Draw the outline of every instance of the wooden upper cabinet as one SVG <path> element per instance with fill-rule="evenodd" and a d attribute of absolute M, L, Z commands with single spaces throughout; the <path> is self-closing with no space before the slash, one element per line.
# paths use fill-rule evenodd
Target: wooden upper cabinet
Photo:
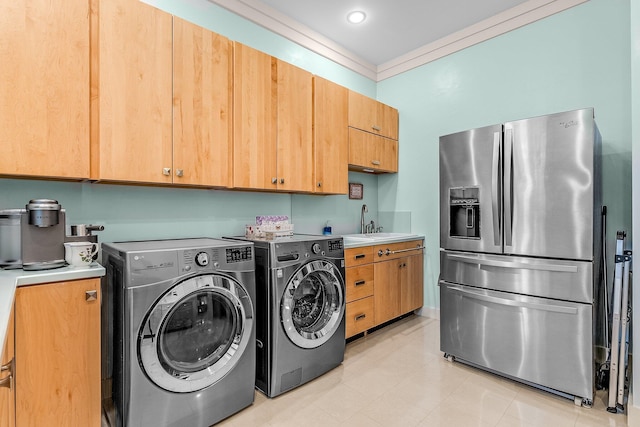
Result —
<path fill-rule="evenodd" d="M 348 89 L 322 78 L 314 76 L 314 133 L 315 177 L 314 181 L 316 193 L 333 194 L 348 194 L 348 160 L 349 152 L 348 129 Z"/>
<path fill-rule="evenodd" d="M 313 192 L 312 95 L 312 74 L 237 42 L 234 45 L 234 157 L 233 186 L 240 188 L 274 190 L 292 192 Z"/>
<path fill-rule="evenodd" d="M 230 187 L 232 177 L 232 104 L 233 100 L 232 83 L 233 74 L 232 45 L 231 40 L 174 16 L 173 105 L 173 182 L 179 184 Z"/>
<path fill-rule="evenodd" d="M 233 81 L 234 105 L 233 164 L 233 186 L 238 188 L 277 189 L 276 149 L 277 133 L 277 107 L 276 89 L 277 85 L 275 65 L 269 55 L 234 41 L 234 77 Z"/>
<path fill-rule="evenodd" d="M 379 102 L 373 99 L 353 91 L 349 91 L 349 126 L 384 137 L 398 140 L 398 111 L 394 108 Z"/>
<path fill-rule="evenodd" d="M 0 7 L 0 82 L 0 137 L 2 152 L 0 159 L 0 175 L 11 175 L 56 177 L 70 179 L 89 178 L 89 0 L 26 0 L 21 1 L 3 1 Z"/>
<path fill-rule="evenodd" d="M 99 1 L 92 0 L 93 34 L 94 51 L 92 73 L 92 178 L 97 179 L 157 183 L 172 183 L 172 16 L 140 1 L 122 0 Z"/>
<path fill-rule="evenodd" d="M 398 141 L 355 129 L 349 128 L 349 168 L 356 171 L 375 172 L 398 172 Z"/>
<path fill-rule="evenodd" d="M 313 158 L 313 77 L 311 73 L 283 61 L 276 59 L 277 87 L 277 168 L 278 190 L 296 192 L 314 192 Z"/>

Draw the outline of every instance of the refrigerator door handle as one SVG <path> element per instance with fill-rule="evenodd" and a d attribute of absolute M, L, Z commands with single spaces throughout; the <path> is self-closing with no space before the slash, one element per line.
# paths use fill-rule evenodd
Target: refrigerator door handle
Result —
<path fill-rule="evenodd" d="M 492 213 L 494 236 L 494 244 L 501 247 L 500 216 L 501 216 L 500 209 L 500 178 L 499 174 L 500 170 L 500 146 L 501 132 L 494 132 L 493 151 L 492 174 Z"/>
<path fill-rule="evenodd" d="M 504 195 L 504 224 L 505 246 L 512 246 L 512 230 L 513 208 L 513 176 L 512 172 L 513 152 L 513 128 L 505 128 L 504 153 L 504 187 L 503 191 Z"/>
<path fill-rule="evenodd" d="M 488 259 L 483 259 L 471 256 L 457 255 L 452 255 L 448 254 L 447 258 L 454 261 L 458 261 L 473 264 L 497 267 L 505 268 L 518 269 L 536 270 L 558 272 L 575 273 L 579 272 L 577 266 L 573 265 L 551 264 L 536 264 L 523 262 L 494 260 Z"/>
<path fill-rule="evenodd" d="M 441 282 L 447 285 L 447 288 L 460 293 L 467 297 L 495 304 L 539 310 L 566 314 L 577 315 L 579 310 L 575 307 L 555 305 L 521 301 L 482 294 L 466 289 L 463 287 L 447 283 L 448 282 Z"/>

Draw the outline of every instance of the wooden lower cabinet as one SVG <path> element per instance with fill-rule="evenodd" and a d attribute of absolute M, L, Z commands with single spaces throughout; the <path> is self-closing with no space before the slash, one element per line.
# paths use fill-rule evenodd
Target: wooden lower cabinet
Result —
<path fill-rule="evenodd" d="M 10 316 L 2 357 L 0 359 L 0 364 L 2 367 L 0 374 L 0 427 L 15 427 L 15 376 L 13 375 L 14 367 L 14 321 L 13 323 L 14 314 L 12 309 Z"/>
<path fill-rule="evenodd" d="M 347 302 L 346 321 L 346 336 L 350 337 L 374 327 L 375 323 L 374 318 L 374 296 L 370 296 L 348 303 Z"/>
<path fill-rule="evenodd" d="M 424 287 L 423 286 L 424 271 L 423 254 L 410 256 L 404 258 L 400 281 L 400 312 L 405 313 L 418 309 L 423 306 Z M 422 286 L 416 286 L 415 283 L 420 283 Z"/>
<path fill-rule="evenodd" d="M 376 263 L 374 274 L 376 278 L 375 297 L 375 324 L 381 324 L 421 307 L 423 303 L 423 255 L 414 255 Z"/>
<path fill-rule="evenodd" d="M 381 245 L 350 248 L 345 251 L 346 277 L 346 338 L 350 337 L 417 309 L 423 305 L 423 279 L 424 273 L 422 247 L 423 249 L 423 240 L 410 241 Z"/>
<path fill-rule="evenodd" d="M 100 282 L 98 278 L 19 287 L 17 287 L 15 301 L 15 326 L 16 426 L 101 426 L 101 392 L 100 383 L 101 373 L 100 350 Z"/>

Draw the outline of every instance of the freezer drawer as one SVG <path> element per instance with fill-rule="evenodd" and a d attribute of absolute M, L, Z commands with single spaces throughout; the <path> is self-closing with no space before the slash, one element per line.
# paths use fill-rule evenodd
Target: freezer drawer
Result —
<path fill-rule="evenodd" d="M 441 351 L 477 365 L 508 376 L 582 398 L 593 400 L 592 306 L 588 304 L 570 303 L 451 284 L 440 281 L 441 312 Z"/>
<path fill-rule="evenodd" d="M 593 263 L 585 261 L 573 261 L 509 256 L 505 255 L 489 255 L 464 252 L 457 252 L 441 250 L 440 279 L 447 282 L 527 295 L 586 303 L 590 305 L 593 301 Z"/>

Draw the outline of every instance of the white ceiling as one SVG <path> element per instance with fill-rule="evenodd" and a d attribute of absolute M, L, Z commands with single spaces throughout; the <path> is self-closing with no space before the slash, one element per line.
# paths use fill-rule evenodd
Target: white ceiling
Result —
<path fill-rule="evenodd" d="M 371 64 L 380 65 L 413 50 L 477 23 L 506 10 L 525 2 L 527 0 L 262 0 L 263 3 L 301 23 L 347 49 Z M 363 23 L 356 25 L 348 23 L 346 19 L 348 11 L 359 10 L 366 12 L 367 18 Z"/>
<path fill-rule="evenodd" d="M 589 0 L 209 0 L 361 74 L 378 81 L 462 49 L 574 6 Z M 367 21 L 358 25 L 350 24 L 346 19 L 347 13 L 353 10 L 363 10 L 367 15 Z"/>

